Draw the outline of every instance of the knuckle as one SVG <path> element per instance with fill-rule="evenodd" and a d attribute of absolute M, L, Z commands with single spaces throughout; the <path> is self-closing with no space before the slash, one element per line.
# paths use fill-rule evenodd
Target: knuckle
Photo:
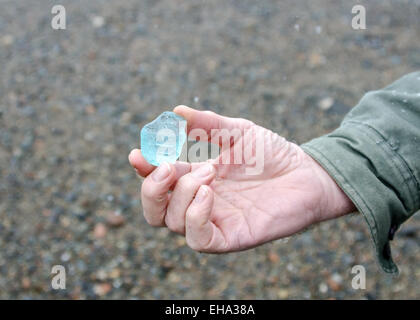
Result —
<path fill-rule="evenodd" d="M 184 234 L 184 226 L 181 222 L 174 218 L 172 214 L 167 213 L 167 214 L 165 217 L 165 223 L 169 230 L 170 230 L 173 232 Z"/>
<path fill-rule="evenodd" d="M 155 191 L 153 187 L 151 186 L 145 181 L 142 186 L 141 189 L 141 191 L 142 197 L 147 198 L 153 198 L 155 195 Z"/>
<path fill-rule="evenodd" d="M 202 111 L 206 114 L 211 115 L 215 115 L 217 114 L 213 111 L 209 110 Z"/>
<path fill-rule="evenodd" d="M 195 189 L 196 188 L 198 183 L 196 181 L 191 175 L 192 174 L 187 174 L 183 176 L 178 180 L 177 187 L 182 193 L 186 192 L 190 192 L 190 191 Z"/>
<path fill-rule="evenodd" d="M 243 118 L 237 118 L 237 120 L 247 127 L 251 127 L 255 125 L 255 123 L 250 120 Z"/>
<path fill-rule="evenodd" d="M 161 218 L 150 215 L 145 212 L 143 214 L 146 221 L 150 226 L 155 227 L 160 227 L 164 226 L 164 225 Z"/>
<path fill-rule="evenodd" d="M 165 223 L 169 230 L 174 231 L 175 223 L 173 219 L 171 218 L 171 214 L 168 212 L 165 217 Z"/>
<path fill-rule="evenodd" d="M 214 252 L 212 245 L 212 238 L 211 238 L 207 240 L 203 239 L 198 239 L 190 237 L 187 236 L 186 241 L 188 246 L 192 249 L 199 252 L 203 252 L 210 253 Z"/>
<path fill-rule="evenodd" d="M 186 240 L 187 244 L 191 249 L 195 251 L 202 252 L 204 251 L 204 249 L 200 244 L 195 241 L 194 241 L 187 237 Z"/>
<path fill-rule="evenodd" d="M 152 183 L 148 183 L 145 181 L 142 186 L 141 191 L 143 197 L 147 199 L 152 199 L 159 202 L 164 201 L 166 198 L 166 192 Z"/>

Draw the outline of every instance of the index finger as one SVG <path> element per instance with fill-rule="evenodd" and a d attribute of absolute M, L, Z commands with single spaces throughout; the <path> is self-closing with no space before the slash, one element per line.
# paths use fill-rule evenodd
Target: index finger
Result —
<path fill-rule="evenodd" d="M 236 118 L 226 117 L 218 114 L 212 111 L 202 111 L 191 108 L 183 105 L 179 105 L 173 109 L 173 112 L 183 117 L 187 122 L 187 130 L 188 134 L 192 129 L 202 129 L 206 131 L 210 137 L 211 129 L 235 129 L 233 128 L 244 129 L 249 128 L 253 123 L 248 120 L 240 118 Z"/>

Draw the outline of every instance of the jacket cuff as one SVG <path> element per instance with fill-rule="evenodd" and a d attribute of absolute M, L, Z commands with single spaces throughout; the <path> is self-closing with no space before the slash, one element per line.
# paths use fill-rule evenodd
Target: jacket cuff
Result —
<path fill-rule="evenodd" d="M 407 184 L 405 180 L 410 173 L 403 170 L 407 170 L 403 159 L 399 156 L 391 145 L 373 128 L 365 124 L 354 121 L 346 121 L 337 129 L 331 133 L 304 144 L 300 146 L 325 169 L 342 189 L 362 214 L 369 228 L 375 249 L 377 260 L 379 264 L 386 273 L 397 274 L 398 269 L 392 258 L 389 240 L 392 240 L 393 235 L 398 228 L 401 222 L 393 213 L 398 212 L 407 213 L 403 201 L 412 195 L 396 190 L 402 190 L 400 186 Z M 392 188 L 398 185 L 400 188 Z"/>

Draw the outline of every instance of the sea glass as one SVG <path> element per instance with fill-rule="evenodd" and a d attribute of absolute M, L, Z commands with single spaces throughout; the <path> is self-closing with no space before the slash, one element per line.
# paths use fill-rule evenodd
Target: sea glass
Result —
<path fill-rule="evenodd" d="M 141 131 L 141 149 L 143 157 L 151 164 L 157 166 L 164 162 L 170 163 L 174 163 L 179 157 L 187 137 L 186 132 L 186 127 L 187 121 L 182 117 L 172 112 L 166 111 L 161 114 L 154 120 L 143 127 Z"/>

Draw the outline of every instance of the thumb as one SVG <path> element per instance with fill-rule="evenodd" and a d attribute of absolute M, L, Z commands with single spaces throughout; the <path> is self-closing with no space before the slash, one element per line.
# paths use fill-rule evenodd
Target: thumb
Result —
<path fill-rule="evenodd" d="M 188 245 L 194 250 L 204 252 L 219 252 L 226 251 L 226 242 L 221 231 L 214 223 L 209 220 L 213 205 L 214 195 L 210 187 L 206 185 L 201 185 L 194 199 L 187 210 L 185 226 L 186 230 L 186 240 Z"/>
<path fill-rule="evenodd" d="M 173 111 L 177 114 L 183 117 L 187 120 L 187 131 L 198 128 L 205 130 L 209 134 L 212 129 L 235 129 L 233 128 L 243 129 L 248 128 L 254 124 L 250 121 L 245 119 L 239 118 L 233 118 L 222 116 L 211 111 L 201 111 L 185 106 L 182 105 L 175 107 Z"/>

